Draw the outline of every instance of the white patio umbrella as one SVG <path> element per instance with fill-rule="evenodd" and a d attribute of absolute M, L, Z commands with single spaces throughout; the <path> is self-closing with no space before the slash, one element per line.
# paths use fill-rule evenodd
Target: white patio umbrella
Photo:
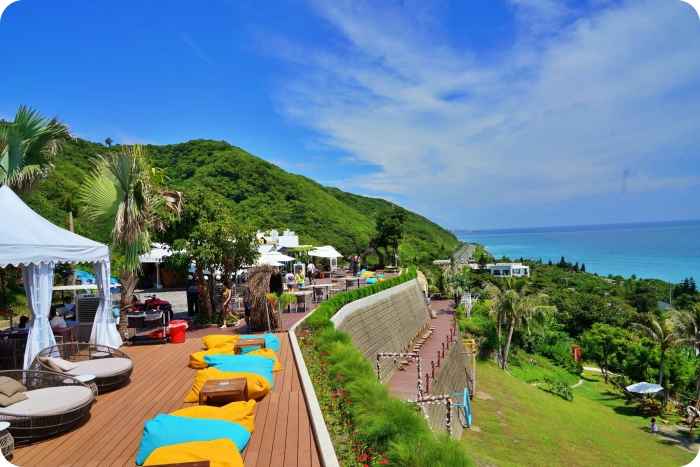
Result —
<path fill-rule="evenodd" d="M 264 255 L 259 258 L 258 259 L 255 264 L 259 266 L 262 265 L 267 265 L 276 267 L 283 266 L 283 264 L 278 262 L 271 258 L 267 257 Z"/>
<path fill-rule="evenodd" d="M 660 385 L 652 383 L 644 382 L 639 382 L 641 383 L 636 383 L 626 387 L 627 391 L 634 393 L 645 394 L 656 393 L 665 389 Z"/>
<path fill-rule="evenodd" d="M 344 256 L 336 251 L 334 247 L 330 246 L 323 246 L 321 247 L 317 247 L 313 250 L 309 251 L 308 255 L 313 256 L 327 258 L 338 258 Z"/>
<path fill-rule="evenodd" d="M 266 257 L 278 262 L 282 262 L 295 261 L 295 258 L 289 256 L 284 254 L 277 251 L 272 251 L 262 255 L 262 257 Z"/>

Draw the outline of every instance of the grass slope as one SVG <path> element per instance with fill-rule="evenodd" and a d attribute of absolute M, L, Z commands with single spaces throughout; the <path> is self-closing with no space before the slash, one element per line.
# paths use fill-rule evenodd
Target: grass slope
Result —
<path fill-rule="evenodd" d="M 463 440 L 476 463 L 481 466 L 630 466 L 684 466 L 695 457 L 674 446 L 664 444 L 662 438 L 651 435 L 648 430 L 649 420 L 640 416 L 617 413 L 625 403 L 618 395 L 607 392 L 598 375 L 587 374 L 582 386 L 574 389 L 575 402 L 569 402 L 507 374 L 491 362 L 480 362 L 477 366 L 477 393 L 472 402 L 475 429 L 465 430 Z"/>
<path fill-rule="evenodd" d="M 163 146 L 149 145 L 148 149 L 156 165 L 164 168 L 172 187 L 202 186 L 211 190 L 213 196 L 220 196 L 224 209 L 229 209 L 241 220 L 261 230 L 289 228 L 297 232 L 305 243 L 334 245 L 344 255 L 358 254 L 365 248 L 374 229 L 374 213 L 391 205 L 385 200 L 360 196 L 325 187 L 306 177 L 288 173 L 278 167 L 225 142 L 206 140 L 194 140 L 186 143 Z M 44 180 L 36 192 L 23 198 L 33 209 L 56 224 L 66 228 L 69 209 L 74 212 L 76 232 L 102 242 L 107 241 L 107 234 L 95 231 L 81 219 L 79 209 L 75 202 L 81 182 L 93 167 L 94 154 L 104 154 L 109 150 L 103 145 L 78 139 L 66 147 L 64 153 L 55 160 L 55 168 L 49 178 Z M 400 252 L 400 259 L 404 262 L 427 261 L 444 256 L 459 243 L 454 235 L 425 218 L 414 213 L 409 213 L 405 240 Z"/>

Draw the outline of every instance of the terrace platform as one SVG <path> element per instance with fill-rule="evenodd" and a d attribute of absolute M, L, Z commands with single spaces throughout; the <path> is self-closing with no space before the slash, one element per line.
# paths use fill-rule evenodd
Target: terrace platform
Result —
<path fill-rule="evenodd" d="M 143 424 L 159 413 L 167 413 L 196 404 L 182 403 L 192 385 L 197 370 L 188 367 L 190 354 L 202 349 L 201 336 L 235 331 L 231 328 L 225 330 L 210 328 L 187 332 L 186 343 L 145 346 L 121 347 L 134 360 L 134 370 L 128 384 L 117 390 L 99 396 L 86 420 L 78 427 L 60 437 L 17 449 L 9 460 L 14 464 L 24 467 L 132 467 L 139 447 Z M 255 431 L 242 455 L 245 467 L 320 467 L 319 455 L 310 424 L 309 417 L 287 333 L 277 334 L 282 344 L 277 355 L 285 370 L 274 373 L 275 389 L 255 406 Z"/>

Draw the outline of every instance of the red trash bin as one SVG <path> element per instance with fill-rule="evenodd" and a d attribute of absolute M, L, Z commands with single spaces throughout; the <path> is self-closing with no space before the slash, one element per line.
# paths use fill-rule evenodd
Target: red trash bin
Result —
<path fill-rule="evenodd" d="M 171 343 L 185 343 L 185 332 L 188 326 L 186 320 L 174 320 L 169 322 L 170 331 L 171 339 Z"/>

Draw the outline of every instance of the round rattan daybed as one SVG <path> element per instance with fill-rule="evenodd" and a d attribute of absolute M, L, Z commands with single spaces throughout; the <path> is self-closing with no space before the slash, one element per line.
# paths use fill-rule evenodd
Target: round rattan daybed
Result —
<path fill-rule="evenodd" d="M 31 368 L 37 370 L 56 372 L 62 372 L 60 368 L 50 367 L 47 358 L 59 358 L 78 365 L 75 369 L 65 371 L 61 374 L 72 376 L 95 375 L 94 382 L 97 386 L 100 394 L 120 387 L 124 382 L 128 380 L 133 370 L 133 361 L 127 354 L 111 347 L 86 343 L 64 343 L 48 347 L 40 351 L 34 359 Z"/>
<path fill-rule="evenodd" d="M 23 393 L 27 399 L 5 407 L 0 407 L 0 420 L 10 423 L 8 430 L 14 439 L 16 445 L 26 444 L 60 434 L 71 428 L 89 413 L 93 400 L 93 393 L 90 387 L 72 377 L 51 372 L 27 370 L 7 370 L 0 372 L 0 377 L 4 376 L 16 380 L 26 387 L 27 391 Z"/>

